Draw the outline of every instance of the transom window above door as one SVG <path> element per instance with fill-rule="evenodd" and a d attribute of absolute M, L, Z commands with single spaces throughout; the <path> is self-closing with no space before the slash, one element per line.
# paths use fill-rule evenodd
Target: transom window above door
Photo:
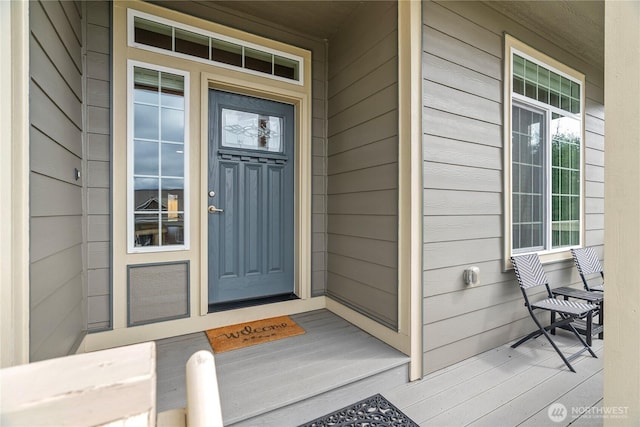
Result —
<path fill-rule="evenodd" d="M 135 47 L 179 57 L 193 61 L 202 62 L 236 70 L 302 85 L 303 81 L 303 58 L 225 35 L 214 33 L 135 10 L 128 9 L 128 44 Z"/>
<path fill-rule="evenodd" d="M 508 96 L 506 119 L 509 131 L 505 153 L 506 168 L 509 172 L 505 195 L 506 233 L 506 259 L 513 254 L 536 252 L 542 255 L 565 251 L 583 243 L 584 206 L 583 177 L 584 136 L 584 76 L 525 45 L 507 36 L 508 79 L 504 82 Z"/>

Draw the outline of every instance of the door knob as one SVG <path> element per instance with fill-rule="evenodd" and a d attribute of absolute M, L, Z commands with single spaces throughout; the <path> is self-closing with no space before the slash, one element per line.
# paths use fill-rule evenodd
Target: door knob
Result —
<path fill-rule="evenodd" d="M 208 212 L 210 213 L 214 213 L 223 212 L 223 209 L 220 209 L 214 206 L 215 205 L 212 205 L 208 206 Z"/>

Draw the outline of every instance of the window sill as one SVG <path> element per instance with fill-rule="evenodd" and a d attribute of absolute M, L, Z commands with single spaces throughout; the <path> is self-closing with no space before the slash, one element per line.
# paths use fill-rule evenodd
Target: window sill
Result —
<path fill-rule="evenodd" d="M 541 253 L 539 255 L 540 261 L 543 265 L 566 261 L 572 259 L 572 255 L 569 248 L 565 249 L 559 250 L 558 251 Z M 504 272 L 508 271 L 513 270 L 513 266 L 510 258 L 506 258 L 504 265 Z"/>

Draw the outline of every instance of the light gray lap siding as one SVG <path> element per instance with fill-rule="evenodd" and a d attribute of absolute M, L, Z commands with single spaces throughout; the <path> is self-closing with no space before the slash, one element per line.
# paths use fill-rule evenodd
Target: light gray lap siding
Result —
<path fill-rule="evenodd" d="M 111 7 L 108 1 L 93 1 L 85 3 L 87 18 L 85 23 L 87 36 L 86 57 L 86 154 L 85 179 L 87 230 L 88 331 L 97 331 L 111 328 L 111 308 L 112 304 L 110 271 L 111 211 L 109 195 L 111 183 L 110 140 L 111 93 L 110 76 L 111 49 L 109 40 Z"/>
<path fill-rule="evenodd" d="M 329 49 L 328 112 L 328 155 L 327 188 L 328 239 L 327 292 L 329 296 L 392 328 L 397 327 L 398 320 L 397 237 L 398 170 L 397 105 L 397 3 L 371 2 L 361 6 L 352 16 L 350 23 L 331 39 Z"/>
<path fill-rule="evenodd" d="M 83 261 L 83 179 L 75 180 L 75 169 L 82 170 L 83 153 L 82 126 L 82 57 L 81 34 L 82 16 L 74 6 L 56 1 L 46 2 L 30 2 L 30 117 L 31 161 L 30 188 L 30 360 L 34 361 L 66 355 L 74 352 L 86 332 L 86 308 Z"/>
<path fill-rule="evenodd" d="M 597 248 L 602 257 L 603 239 L 603 200 L 604 121 L 602 87 L 602 72 L 559 48 L 561 41 L 553 44 L 479 2 L 425 2 L 423 6 L 423 88 L 424 236 L 423 308 L 424 372 L 431 372 L 507 342 L 530 331 L 533 325 L 522 305 L 521 295 L 511 271 L 503 272 L 503 179 L 503 151 L 508 144 L 503 142 L 503 107 L 502 103 L 503 33 L 507 32 L 520 40 L 586 74 L 585 199 L 586 244 Z M 571 262 L 563 262 L 544 267 L 554 286 L 576 283 L 579 279 Z M 462 280 L 462 271 L 471 264 L 480 267 L 480 286 L 467 289 Z"/>

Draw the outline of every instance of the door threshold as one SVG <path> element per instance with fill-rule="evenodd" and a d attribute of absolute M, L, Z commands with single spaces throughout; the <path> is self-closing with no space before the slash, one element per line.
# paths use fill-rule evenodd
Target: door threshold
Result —
<path fill-rule="evenodd" d="M 293 293 L 286 293 L 288 294 L 283 294 L 266 297 L 231 301 L 227 302 L 208 304 L 208 313 L 212 313 L 237 309 L 242 308 L 262 305 L 294 300 L 300 299 L 299 297 Z"/>

